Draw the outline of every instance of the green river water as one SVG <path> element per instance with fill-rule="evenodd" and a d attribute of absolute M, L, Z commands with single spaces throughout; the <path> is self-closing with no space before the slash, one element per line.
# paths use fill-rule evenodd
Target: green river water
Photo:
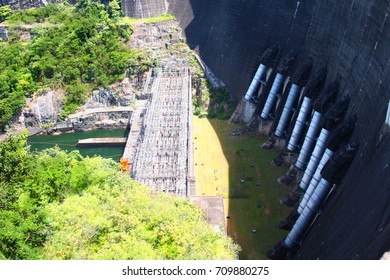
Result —
<path fill-rule="evenodd" d="M 112 147 L 90 148 L 80 148 L 76 146 L 78 140 L 83 139 L 89 138 L 110 137 L 127 137 L 127 131 L 123 130 L 93 130 L 95 131 L 81 132 L 67 133 L 63 133 L 57 136 L 49 135 L 41 135 L 29 137 L 28 142 L 30 146 L 31 151 L 39 151 L 56 146 L 64 150 L 70 151 L 75 150 L 79 150 L 83 156 L 92 156 L 97 155 L 106 158 L 111 158 L 116 161 L 119 161 L 120 157 L 123 153 L 124 147 Z"/>

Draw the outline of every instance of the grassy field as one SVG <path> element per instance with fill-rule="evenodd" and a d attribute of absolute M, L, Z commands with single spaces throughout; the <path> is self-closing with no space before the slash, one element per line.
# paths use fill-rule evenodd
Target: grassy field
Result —
<path fill-rule="evenodd" d="M 287 171 L 287 166 L 280 168 L 275 167 L 270 164 L 271 160 L 278 155 L 278 150 L 265 151 L 259 147 L 267 139 L 259 136 L 230 136 L 229 131 L 237 127 L 221 120 L 193 117 L 193 132 L 195 172 L 197 191 L 197 195 L 224 196 L 225 214 L 230 217 L 227 219 L 228 233 L 243 248 L 239 259 L 266 259 L 266 251 L 274 246 L 281 238 L 285 237 L 287 232 L 281 230 L 277 227 L 278 223 L 287 216 L 291 209 L 280 205 L 279 199 L 285 196 L 292 187 L 282 186 L 277 183 L 276 179 Z"/>

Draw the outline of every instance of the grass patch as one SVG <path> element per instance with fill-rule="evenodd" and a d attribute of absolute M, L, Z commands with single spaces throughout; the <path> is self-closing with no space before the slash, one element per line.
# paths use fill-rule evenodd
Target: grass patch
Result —
<path fill-rule="evenodd" d="M 281 186 L 276 182 L 276 178 L 282 175 L 287 171 L 287 167 L 278 168 L 271 165 L 271 160 L 279 154 L 276 150 L 266 151 L 260 148 L 260 144 L 267 140 L 263 137 L 257 136 L 230 136 L 228 132 L 238 126 L 228 124 L 227 121 L 193 117 L 193 132 L 195 172 L 197 189 L 197 195 L 224 196 L 225 215 L 230 217 L 227 221 L 229 235 L 236 240 L 242 248 L 240 259 L 266 259 L 266 251 L 274 246 L 277 241 L 286 236 L 286 232 L 279 229 L 277 224 L 287 216 L 291 209 L 280 205 L 279 199 L 284 196 L 290 191 L 291 187 Z M 252 233 L 252 229 L 256 229 L 256 233 Z"/>
<path fill-rule="evenodd" d="M 119 24 L 125 24 L 136 25 L 145 23 L 146 24 L 152 24 L 165 21 L 174 20 L 175 18 L 174 16 L 166 13 L 165 13 L 158 16 L 149 18 L 137 18 L 123 17 L 119 22 Z"/>

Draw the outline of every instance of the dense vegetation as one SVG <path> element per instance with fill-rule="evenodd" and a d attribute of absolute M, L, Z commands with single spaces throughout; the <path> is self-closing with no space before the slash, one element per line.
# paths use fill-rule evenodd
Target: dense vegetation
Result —
<path fill-rule="evenodd" d="M 216 118 L 222 120 L 230 119 L 228 118 L 232 115 L 234 108 L 234 104 L 231 99 L 230 95 L 224 87 L 220 88 L 214 88 L 204 77 L 201 81 L 201 86 L 198 94 L 193 100 L 193 108 L 194 106 L 193 114 L 200 117 Z"/>
<path fill-rule="evenodd" d="M 192 82 L 195 86 L 197 90 L 195 95 L 192 100 L 193 104 L 193 114 L 200 117 L 207 117 L 212 119 L 215 118 L 219 119 L 224 120 L 228 119 L 232 114 L 234 110 L 234 103 L 229 93 L 225 87 L 215 88 L 207 79 L 197 60 L 194 58 L 190 60 L 190 65 L 193 71 L 192 73 Z"/>
<path fill-rule="evenodd" d="M 81 0 L 73 7 L 66 4 L 51 4 L 38 9 L 34 8 L 24 11 L 11 12 L 4 7 L 0 12 L 0 20 L 6 19 L 5 23 L 9 28 L 9 37 L 7 42 L 0 42 L 0 130 L 12 118 L 13 114 L 23 106 L 26 97 L 35 92 L 39 93 L 50 88 L 62 88 L 66 90 L 63 106 L 62 117 L 74 112 L 76 108 L 86 100 L 86 94 L 93 88 L 100 86 L 104 87 L 122 78 L 126 70 L 129 75 L 135 75 L 146 71 L 150 64 L 140 51 L 127 49 L 125 44 L 132 32 L 130 25 L 119 21 L 121 13 L 118 2 L 114 0 L 107 6 L 87 0 Z M 22 35 L 26 30 L 32 35 L 31 41 L 25 40 Z"/>
<path fill-rule="evenodd" d="M 38 154 L 30 153 L 26 144 L 26 132 L 11 136 L 8 141 L 0 143 L 0 259 L 231 259 L 236 257 L 237 247 L 227 238 L 216 233 L 204 220 L 200 210 L 185 200 L 155 192 L 133 181 L 126 175 L 121 175 L 115 162 L 97 157 L 93 158 L 82 158 L 78 152 L 67 153 L 56 148 L 46 150 Z"/>

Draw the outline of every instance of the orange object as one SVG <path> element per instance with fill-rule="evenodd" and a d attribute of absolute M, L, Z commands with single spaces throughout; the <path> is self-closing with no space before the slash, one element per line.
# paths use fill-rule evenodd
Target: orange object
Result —
<path fill-rule="evenodd" d="M 123 173 L 128 173 L 129 171 L 129 165 L 128 160 L 122 157 L 120 159 L 120 171 Z"/>

